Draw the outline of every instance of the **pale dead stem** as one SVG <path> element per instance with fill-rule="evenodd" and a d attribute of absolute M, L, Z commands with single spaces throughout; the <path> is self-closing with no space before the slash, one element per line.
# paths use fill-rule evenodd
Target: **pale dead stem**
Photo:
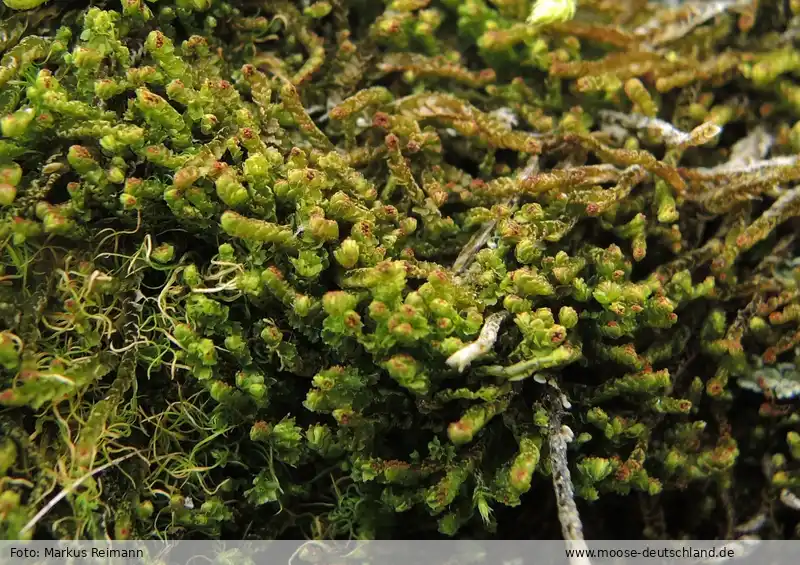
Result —
<path fill-rule="evenodd" d="M 453 266 L 453 272 L 457 275 L 463 273 L 470 265 L 479 251 L 484 247 L 490 238 L 497 224 L 497 220 L 491 220 L 483 225 L 470 239 L 459 254 Z M 518 177 L 519 182 L 527 179 L 538 172 L 538 156 L 530 157 L 528 165 L 521 172 Z M 512 196 L 505 201 L 504 205 L 511 208 L 515 207 L 519 200 L 519 196 Z"/>
<path fill-rule="evenodd" d="M 573 438 L 573 431 L 567 426 L 562 424 L 563 401 L 559 398 L 551 395 L 549 405 L 549 422 L 548 429 L 550 452 L 550 462 L 559 520 L 562 527 L 562 535 L 573 555 L 567 556 L 571 565 L 591 565 L 591 561 L 585 555 L 574 555 L 588 549 L 584 539 L 582 523 L 575 499 L 575 494 L 568 465 L 567 446 Z"/>

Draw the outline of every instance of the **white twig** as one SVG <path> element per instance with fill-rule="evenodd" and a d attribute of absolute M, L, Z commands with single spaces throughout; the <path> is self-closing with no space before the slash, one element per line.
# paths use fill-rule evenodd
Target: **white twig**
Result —
<path fill-rule="evenodd" d="M 453 272 L 457 275 L 466 270 L 470 265 L 475 256 L 486 244 L 495 228 L 497 223 L 495 219 L 485 223 L 470 239 L 459 254 L 453 265 Z M 525 169 L 519 174 L 518 179 L 521 181 L 527 179 L 538 171 L 538 157 L 532 157 Z M 517 195 L 506 200 L 503 205 L 514 207 L 520 199 Z"/>
<path fill-rule="evenodd" d="M 798 156 L 792 155 L 790 156 L 780 156 L 767 159 L 763 159 L 746 162 L 730 162 L 711 168 L 696 168 L 691 170 L 695 173 L 707 173 L 711 176 L 715 176 L 718 172 L 746 174 L 747 173 L 754 173 L 768 168 L 783 167 L 789 167 L 795 165 L 798 160 Z"/>
<path fill-rule="evenodd" d="M 737 378 L 737 383 L 742 389 L 758 393 L 763 394 L 767 391 L 775 398 L 779 400 L 787 400 L 800 397 L 800 381 L 798 381 L 798 376 L 794 371 L 794 366 L 781 364 L 775 367 L 763 367 L 756 370 L 751 374 Z M 783 372 L 784 367 L 789 370 Z"/>
<path fill-rule="evenodd" d="M 483 225 L 480 230 L 473 235 L 461 251 L 453 266 L 453 270 L 456 275 L 460 274 L 469 267 L 476 254 L 485 246 L 496 226 L 496 220 L 491 220 Z M 505 202 L 505 204 L 511 204 L 517 199 L 515 197 Z"/>
<path fill-rule="evenodd" d="M 500 326 L 508 315 L 507 310 L 489 315 L 485 321 L 477 340 L 463 347 L 449 357 L 445 362 L 452 368 L 456 368 L 459 372 L 463 372 L 474 360 L 490 351 L 496 341 Z"/>
<path fill-rule="evenodd" d="M 754 128 L 744 137 L 736 142 L 731 148 L 730 156 L 727 163 L 721 167 L 728 167 L 739 166 L 761 160 L 766 158 L 774 142 L 774 136 L 767 131 L 763 126 L 759 125 Z"/>
<path fill-rule="evenodd" d="M 561 400 L 551 399 L 549 430 L 550 460 L 558 513 L 558 517 L 562 527 L 562 534 L 569 548 L 573 550 L 569 558 L 570 565 L 591 565 L 590 561 L 584 552 L 587 548 L 583 535 L 582 523 L 574 496 L 574 490 L 568 465 L 567 445 L 574 437 L 572 430 L 567 426 L 561 424 Z"/>
<path fill-rule="evenodd" d="M 786 488 L 783 488 L 780 494 L 780 501 L 786 506 L 795 510 L 800 510 L 800 497 L 799 497 Z"/>
<path fill-rule="evenodd" d="M 800 208 L 800 184 L 782 193 L 778 199 L 763 213 L 762 218 L 765 220 L 771 220 L 774 225 L 781 223 L 796 215 Z"/>
<path fill-rule="evenodd" d="M 651 47 L 657 47 L 679 39 L 687 35 L 696 28 L 713 19 L 718 15 L 744 3 L 743 0 L 723 0 L 710 2 L 706 1 L 686 2 L 675 8 L 680 17 L 675 18 L 671 21 L 665 21 L 661 12 L 645 24 L 635 29 L 634 33 L 642 37 L 648 37 L 647 44 Z"/>
<path fill-rule="evenodd" d="M 94 469 L 81 477 L 64 489 L 40 510 L 20 531 L 21 536 L 30 530 L 57 504 L 72 492 L 84 482 L 95 475 L 141 453 L 141 452 L 138 450 L 113 460 L 101 466 Z"/>
<path fill-rule="evenodd" d="M 705 144 L 717 137 L 723 129 L 714 123 L 708 122 L 699 125 L 690 132 L 684 132 L 668 122 L 660 119 L 633 113 L 626 113 L 609 110 L 599 110 L 600 117 L 609 121 L 614 122 L 626 128 L 635 130 L 656 132 L 668 146 L 686 148 Z"/>
<path fill-rule="evenodd" d="M 768 517 L 766 513 L 761 511 L 745 522 L 735 527 L 735 532 L 740 535 L 745 534 L 752 534 L 756 533 L 766 525 Z"/>

